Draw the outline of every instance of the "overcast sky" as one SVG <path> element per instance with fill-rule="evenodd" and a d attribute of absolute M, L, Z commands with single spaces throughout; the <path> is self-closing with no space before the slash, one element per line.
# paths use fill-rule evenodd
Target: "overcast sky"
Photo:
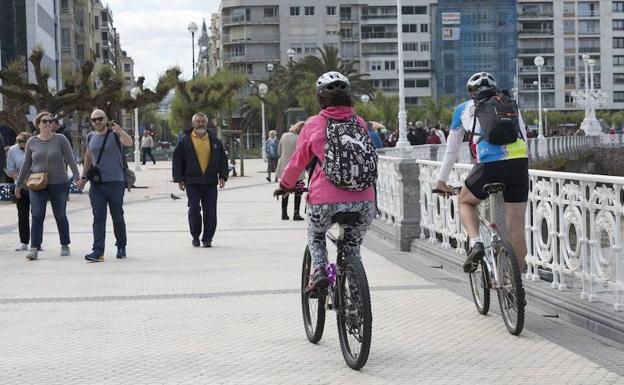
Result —
<path fill-rule="evenodd" d="M 121 46 L 134 61 L 135 76 L 145 76 L 147 85 L 152 88 L 156 85 L 158 78 L 167 68 L 177 65 L 182 69 L 182 78 L 190 78 L 192 64 L 191 35 L 187 29 L 188 24 L 193 21 L 197 24 L 200 29 L 195 35 L 196 41 L 201 30 L 201 24 L 204 16 L 209 29 L 210 15 L 217 12 L 221 0 L 102 0 L 103 4 L 108 4 L 113 13 L 113 20 L 121 39 Z M 196 45 L 195 54 L 197 58 L 198 49 Z"/>

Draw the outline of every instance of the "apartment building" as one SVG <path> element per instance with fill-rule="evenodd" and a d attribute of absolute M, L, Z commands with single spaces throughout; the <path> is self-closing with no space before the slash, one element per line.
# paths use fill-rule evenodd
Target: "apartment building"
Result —
<path fill-rule="evenodd" d="M 537 87 L 533 86 L 537 79 L 537 68 L 534 64 L 534 59 L 537 55 L 544 57 L 545 63 L 541 69 L 542 75 L 542 103 L 544 107 L 560 110 L 576 108 L 571 94 L 573 90 L 584 88 L 585 83 L 583 55 L 588 55 L 595 60 L 594 86 L 608 95 L 607 105 L 602 108 L 619 109 L 624 108 L 624 1 L 538 1 L 518 0 L 518 17 L 519 103 L 524 108 L 533 109 L 537 108 Z"/>
<path fill-rule="evenodd" d="M 62 88 L 62 80 L 60 66 L 60 58 L 58 54 L 59 41 L 58 43 L 58 18 L 59 10 L 56 1 L 52 0 L 25 0 L 25 7 L 26 33 L 26 51 L 29 56 L 35 47 L 40 46 L 44 49 L 44 54 L 42 62 L 42 67 L 47 69 L 50 75 L 48 82 L 48 86 L 53 89 L 58 89 Z M 28 63 L 28 79 L 33 82 L 35 78 L 33 65 Z"/>
<path fill-rule="evenodd" d="M 94 2 L 91 0 L 86 1 L 78 0 L 60 0 L 60 7 L 61 63 L 62 72 L 70 72 L 79 68 L 87 61 L 91 61 L 95 62 L 96 57 L 95 42 L 94 7 Z"/>
<path fill-rule="evenodd" d="M 259 80 L 271 75 L 266 64 L 287 65 L 291 59 L 288 53 L 289 49 L 295 50 L 291 60 L 297 60 L 307 55 L 318 55 L 317 47 L 332 45 L 338 48 L 342 59 L 357 60 L 361 71 L 369 74 L 373 85 L 384 92 L 397 93 L 399 86 L 398 81 L 397 16 L 396 1 L 382 0 L 365 4 L 352 1 L 328 1 L 322 0 L 306 5 L 294 0 L 271 1 L 265 0 L 222 0 L 219 17 L 211 20 L 212 31 L 219 30 L 212 52 L 218 66 L 226 66 L 235 71 L 246 74 L 250 79 Z M 433 77 L 431 27 L 435 1 L 427 0 L 404 1 L 402 9 L 405 53 L 404 57 L 406 96 L 407 102 L 417 104 L 424 96 L 432 96 Z"/>
<path fill-rule="evenodd" d="M 113 14 L 109 7 L 102 4 L 100 0 L 95 0 L 93 8 L 94 14 L 95 46 L 96 70 L 104 66 L 108 66 L 115 71 L 119 65 L 118 58 L 119 52 L 118 35 L 113 23 Z"/>

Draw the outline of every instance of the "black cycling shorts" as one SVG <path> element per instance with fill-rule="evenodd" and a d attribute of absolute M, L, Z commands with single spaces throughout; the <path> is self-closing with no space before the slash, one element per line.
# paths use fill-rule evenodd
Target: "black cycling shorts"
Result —
<path fill-rule="evenodd" d="M 488 195 L 483 191 L 483 187 L 487 184 L 492 183 L 501 183 L 505 184 L 505 189 L 503 192 L 504 201 L 510 203 L 518 203 L 527 202 L 529 187 L 528 162 L 527 158 L 514 159 L 476 164 L 471 171 L 465 182 L 466 186 L 472 194 L 480 200 L 484 200 Z"/>

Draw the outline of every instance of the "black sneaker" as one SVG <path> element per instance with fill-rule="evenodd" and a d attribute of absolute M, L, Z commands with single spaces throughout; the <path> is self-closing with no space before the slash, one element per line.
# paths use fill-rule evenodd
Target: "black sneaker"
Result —
<path fill-rule="evenodd" d="M 88 253 L 90 254 L 85 255 L 85 260 L 91 262 L 103 262 L 104 260 L 103 256 L 101 253 L 93 251 L 94 252 Z"/>
<path fill-rule="evenodd" d="M 192 242 L 193 247 L 198 247 L 200 246 L 200 242 L 199 239 L 193 239 Z"/>
<path fill-rule="evenodd" d="M 478 263 L 484 256 L 484 246 L 482 242 L 476 242 L 475 244 L 468 252 L 467 258 L 463 266 L 464 273 L 472 273 L 477 270 Z"/>
<path fill-rule="evenodd" d="M 293 221 L 302 221 L 305 219 L 298 214 L 299 213 L 295 213 L 293 217 Z"/>
<path fill-rule="evenodd" d="M 208 248 L 212 247 L 211 242 L 212 241 L 202 241 L 202 245 L 204 248 Z"/>
<path fill-rule="evenodd" d="M 313 274 L 310 276 L 306 290 L 309 291 L 313 291 L 319 289 L 323 289 L 329 286 L 329 282 L 329 278 L 328 278 L 325 265 L 317 267 Z"/>
<path fill-rule="evenodd" d="M 282 220 L 288 220 L 290 219 L 288 215 L 286 214 L 282 214 Z"/>
<path fill-rule="evenodd" d="M 126 257 L 126 247 L 124 246 L 119 246 L 118 245 L 117 250 L 116 258 L 121 259 L 125 259 Z"/>

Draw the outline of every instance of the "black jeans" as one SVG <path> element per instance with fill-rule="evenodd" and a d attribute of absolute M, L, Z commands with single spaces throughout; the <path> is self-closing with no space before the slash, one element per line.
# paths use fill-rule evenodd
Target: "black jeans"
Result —
<path fill-rule="evenodd" d="M 30 240 L 30 204 L 29 191 L 24 189 L 21 192 L 21 198 L 16 200 L 16 203 L 18 215 L 18 223 L 20 242 L 24 244 L 29 244 Z"/>
<path fill-rule="evenodd" d="M 301 201 L 302 197 L 302 193 L 295 193 L 294 196 L 294 213 L 295 215 L 299 215 Z M 287 196 L 282 198 L 282 216 L 287 216 L 287 208 L 288 206 L 289 196 Z"/>
<path fill-rule="evenodd" d="M 154 165 L 156 162 L 154 156 L 152 155 L 151 148 L 141 148 L 142 154 L 142 164 L 145 165 L 147 156 L 149 156 Z"/>
<path fill-rule="evenodd" d="M 99 184 L 91 184 L 89 192 L 89 196 L 93 214 L 93 234 L 94 238 L 93 247 L 93 251 L 103 254 L 105 249 L 106 224 L 107 214 L 107 205 L 111 215 L 116 242 L 116 247 L 125 247 L 127 243 L 126 228 L 123 207 L 123 199 L 125 191 L 125 182 L 104 182 Z"/>
<path fill-rule="evenodd" d="M 217 184 L 192 184 L 186 186 L 186 192 L 188 199 L 188 218 L 190 230 L 193 239 L 199 239 L 202 229 L 203 223 L 203 235 L 201 240 L 204 242 L 211 242 L 215 233 L 217 224 Z"/>

